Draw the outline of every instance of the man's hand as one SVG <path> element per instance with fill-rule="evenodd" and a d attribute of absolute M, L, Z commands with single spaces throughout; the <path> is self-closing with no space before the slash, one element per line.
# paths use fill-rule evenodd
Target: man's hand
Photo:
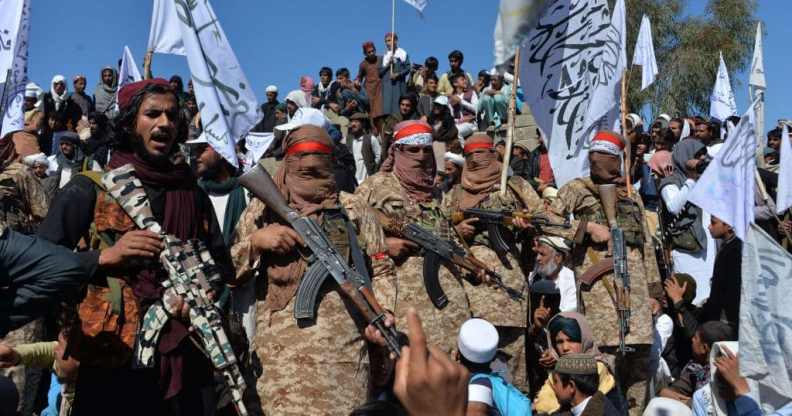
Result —
<path fill-rule="evenodd" d="M 126 233 L 112 246 L 106 249 L 101 250 L 99 258 L 99 266 L 110 268 L 119 267 L 128 265 L 131 260 L 143 258 L 153 259 L 157 257 L 165 247 L 160 235 L 147 230 L 134 230 Z"/>
<path fill-rule="evenodd" d="M 544 351 L 539 359 L 539 363 L 543 368 L 548 369 L 553 369 L 555 365 L 557 360 L 555 356 L 552 352 L 550 348 Z"/>
<path fill-rule="evenodd" d="M 311 102 L 314 106 L 319 104 L 321 98 L 314 96 L 311 97 Z"/>
<path fill-rule="evenodd" d="M 267 251 L 277 254 L 285 254 L 289 252 L 298 245 L 303 245 L 304 243 L 298 234 L 290 227 L 279 224 L 270 224 L 252 233 L 250 239 L 252 244 L 255 249 L 263 252 Z"/>
<path fill-rule="evenodd" d="M 455 226 L 456 231 L 458 232 L 461 237 L 467 240 L 474 236 L 476 230 L 475 227 L 475 223 L 479 221 L 479 219 L 475 217 L 467 218 Z"/>
<path fill-rule="evenodd" d="M 792 234 L 792 220 L 784 220 L 779 223 L 778 227 L 778 231 L 782 234 Z"/>
<path fill-rule="evenodd" d="M 400 258 L 407 255 L 412 252 L 418 248 L 417 244 L 416 244 L 411 241 L 393 237 L 387 237 L 386 240 L 386 244 L 388 248 L 388 253 L 390 257 L 395 258 Z"/>
<path fill-rule="evenodd" d="M 662 397 L 668 398 L 679 401 L 686 404 L 691 400 L 691 397 L 685 395 L 674 390 L 670 388 L 666 387 L 661 390 L 658 395 Z"/>
<path fill-rule="evenodd" d="M 369 324 L 364 331 L 364 337 L 367 341 L 377 345 L 381 347 L 386 347 L 387 343 L 384 337 L 378 329 L 373 325 Z M 389 328 L 395 325 L 395 319 L 389 311 L 385 313 L 384 325 Z M 396 358 L 392 354 L 391 358 Z"/>
<path fill-rule="evenodd" d="M 696 180 L 701 176 L 696 170 L 701 160 L 696 159 L 692 159 L 685 162 L 686 176 L 691 179 Z"/>
<path fill-rule="evenodd" d="M 9 346 L 4 344 L 0 344 L 0 368 L 9 368 L 18 365 L 21 359 L 20 355 L 19 355 L 15 349 Z"/>
<path fill-rule="evenodd" d="M 611 236 L 609 228 L 603 225 L 591 222 L 588 222 L 586 228 L 586 232 L 590 235 L 592 240 L 596 243 L 604 243 L 610 241 Z"/>
<path fill-rule="evenodd" d="M 719 374 L 733 389 L 735 397 L 746 395 L 751 391 L 745 378 L 740 375 L 739 368 L 739 361 L 732 351 L 725 347 L 724 348 L 725 355 L 722 355 L 716 358 L 715 365 Z"/>
<path fill-rule="evenodd" d="M 664 284 L 666 293 L 671 300 L 675 304 L 681 301 L 687 288 L 687 282 L 685 282 L 680 286 L 675 276 L 670 277 L 672 278 L 666 280 Z"/>
<path fill-rule="evenodd" d="M 533 227 L 529 219 L 522 217 L 514 216 L 512 220 L 512 225 L 516 228 L 522 230 L 528 229 Z"/>
<path fill-rule="evenodd" d="M 544 296 L 541 296 L 540 301 L 539 307 L 535 311 L 533 316 L 533 320 L 534 330 L 540 329 L 544 327 L 550 317 L 550 309 L 544 306 Z"/>
<path fill-rule="evenodd" d="M 454 106 L 460 103 L 461 100 L 459 96 L 453 94 L 448 96 L 449 99 L 449 103 L 453 106 Z"/>
<path fill-rule="evenodd" d="M 427 347 L 425 335 L 422 328 L 421 321 L 412 307 L 407 313 L 409 346 L 402 347 L 401 357 L 396 364 L 395 377 L 393 391 L 410 416 L 432 416 L 437 415 L 460 416 L 465 415 L 469 372 L 461 365 L 452 361 L 449 356 L 434 346 Z"/>

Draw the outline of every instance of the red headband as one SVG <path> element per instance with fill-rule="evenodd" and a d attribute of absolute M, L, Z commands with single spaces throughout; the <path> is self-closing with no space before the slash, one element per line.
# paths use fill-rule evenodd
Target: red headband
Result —
<path fill-rule="evenodd" d="M 418 122 L 416 123 L 412 123 L 400 129 L 395 133 L 394 137 L 395 141 L 397 141 L 403 138 L 422 133 L 429 134 L 433 133 L 432 127 L 427 124 Z"/>
<path fill-rule="evenodd" d="M 611 132 L 605 131 L 600 131 L 594 135 L 593 141 L 601 140 L 609 142 L 617 146 L 621 149 L 625 149 L 625 144 L 620 137 L 615 134 Z"/>
<path fill-rule="evenodd" d="M 466 144 L 463 150 L 465 154 L 470 153 L 478 149 L 485 149 L 490 150 L 493 148 L 493 144 L 490 142 L 479 142 L 475 143 L 470 143 Z"/>
<path fill-rule="evenodd" d="M 332 148 L 322 143 L 315 141 L 305 141 L 303 142 L 297 143 L 289 147 L 286 152 L 286 155 L 291 155 L 297 153 L 315 153 L 332 154 Z"/>

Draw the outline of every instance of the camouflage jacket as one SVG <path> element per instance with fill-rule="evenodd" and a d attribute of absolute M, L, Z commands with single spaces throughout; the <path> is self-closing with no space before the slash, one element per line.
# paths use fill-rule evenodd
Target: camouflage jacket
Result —
<path fill-rule="evenodd" d="M 23 165 L 17 162 L 13 162 L 0 169 L 0 224 L 12 230 L 26 234 L 31 234 L 35 232 L 36 226 L 46 215 L 49 207 L 49 200 L 39 180 Z"/>
<path fill-rule="evenodd" d="M 639 197 L 635 195 L 630 199 L 626 195 L 620 195 L 617 205 L 617 222 L 624 230 L 628 248 L 628 269 L 631 280 L 631 290 L 630 299 L 632 312 L 630 321 L 631 331 L 627 339 L 627 344 L 652 344 L 653 324 L 649 301 L 650 287 L 661 283 L 650 232 L 643 213 L 644 209 Z M 583 224 L 588 221 L 608 225 L 596 186 L 589 178 L 578 178 L 564 185 L 559 191 L 558 197 L 549 208 L 550 213 L 563 218 L 574 217 L 571 229 L 566 231 L 553 229 L 552 233 L 574 240 L 573 252 L 569 263 L 578 277 L 594 264 L 608 255 L 608 244 L 597 244 L 591 241 L 582 228 Z M 581 288 L 579 281 L 579 305 L 578 310 L 585 314 L 592 327 L 595 339 L 602 346 L 613 346 L 619 343 L 617 314 L 613 303 L 603 284 L 598 281 L 589 288 Z M 621 287 L 621 285 L 611 272 L 601 278 L 606 279 Z"/>

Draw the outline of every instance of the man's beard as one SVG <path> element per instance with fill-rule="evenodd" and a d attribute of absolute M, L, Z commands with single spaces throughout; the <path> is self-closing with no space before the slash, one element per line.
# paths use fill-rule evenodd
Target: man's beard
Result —
<path fill-rule="evenodd" d="M 160 164 L 164 164 L 169 162 L 174 153 L 174 148 L 178 144 L 173 143 L 170 150 L 169 154 L 161 155 L 154 155 L 149 152 L 145 147 L 143 143 L 143 139 L 139 136 L 132 140 L 134 141 L 134 150 L 137 155 L 143 160 L 151 163 L 155 165 Z"/>
<path fill-rule="evenodd" d="M 370 63 L 373 63 L 377 61 L 377 56 L 375 55 L 367 55 L 365 58 L 366 61 Z"/>
<path fill-rule="evenodd" d="M 534 280 L 541 279 L 554 280 L 557 274 L 560 269 L 559 264 L 554 260 L 549 260 L 545 265 L 541 265 L 537 262 L 534 267 Z"/>

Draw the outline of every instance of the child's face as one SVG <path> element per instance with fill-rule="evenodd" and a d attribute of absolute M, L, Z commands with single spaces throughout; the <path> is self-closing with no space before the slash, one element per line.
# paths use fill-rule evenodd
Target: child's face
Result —
<path fill-rule="evenodd" d="M 693 358 L 696 362 L 703 363 L 707 361 L 709 353 L 709 347 L 704 343 L 702 339 L 699 331 L 696 331 L 692 339 L 692 346 Z"/>

